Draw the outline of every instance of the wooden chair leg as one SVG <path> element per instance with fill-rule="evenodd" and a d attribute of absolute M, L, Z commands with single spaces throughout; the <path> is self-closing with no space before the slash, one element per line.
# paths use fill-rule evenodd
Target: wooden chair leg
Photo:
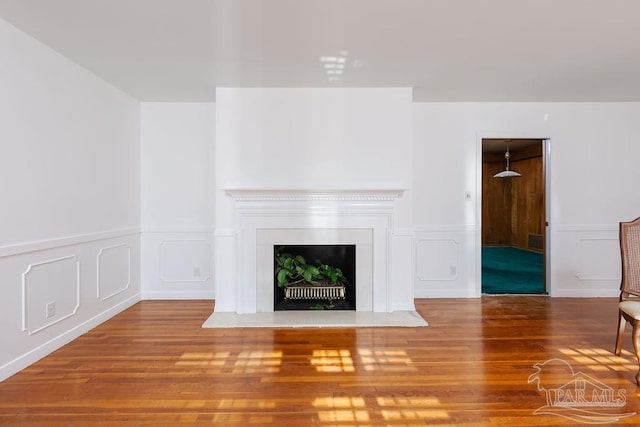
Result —
<path fill-rule="evenodd" d="M 640 321 L 633 321 L 633 329 L 632 333 L 634 350 L 639 366 L 639 370 L 635 377 L 636 382 L 639 387 L 640 385 Z"/>
<path fill-rule="evenodd" d="M 625 318 L 623 317 L 621 312 L 619 310 L 618 321 L 618 331 L 616 339 L 615 347 L 615 351 L 614 352 L 616 356 L 620 356 L 623 342 L 623 338 L 625 330 L 626 322 Z"/>

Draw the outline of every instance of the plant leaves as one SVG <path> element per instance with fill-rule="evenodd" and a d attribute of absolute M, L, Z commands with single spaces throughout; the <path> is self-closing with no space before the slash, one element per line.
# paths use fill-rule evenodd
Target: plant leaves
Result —
<path fill-rule="evenodd" d="M 277 274 L 277 283 L 279 287 L 283 287 L 287 283 L 288 273 L 286 270 L 279 270 Z"/>
<path fill-rule="evenodd" d="M 313 277 L 313 276 L 310 270 L 308 269 L 306 271 L 305 269 L 303 273 L 302 273 L 304 280 L 310 283 L 312 281 Z"/>

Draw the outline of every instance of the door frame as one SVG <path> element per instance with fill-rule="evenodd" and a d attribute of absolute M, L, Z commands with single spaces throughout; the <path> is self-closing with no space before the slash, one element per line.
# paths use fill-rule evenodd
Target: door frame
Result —
<path fill-rule="evenodd" d="M 544 239 L 545 243 L 544 260 L 545 288 L 548 296 L 554 296 L 555 292 L 555 287 L 551 279 L 551 253 L 552 251 L 550 231 L 551 223 L 551 193 L 550 189 L 551 177 L 551 138 L 547 136 L 544 137 L 527 135 L 519 135 L 514 132 L 512 133 L 478 133 L 476 147 L 476 216 L 475 267 L 476 297 L 482 296 L 482 200 L 483 196 L 482 183 L 482 145 L 484 139 L 539 139 L 542 143 L 543 183 L 544 187 L 545 219 Z"/>

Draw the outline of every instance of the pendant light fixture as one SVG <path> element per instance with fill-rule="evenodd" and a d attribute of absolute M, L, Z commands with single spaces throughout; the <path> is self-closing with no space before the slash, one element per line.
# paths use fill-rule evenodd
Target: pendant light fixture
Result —
<path fill-rule="evenodd" d="M 495 178 L 503 178 L 519 177 L 523 176 L 519 173 L 515 171 L 510 170 L 509 168 L 511 155 L 510 155 L 508 143 L 507 144 L 506 151 L 504 156 L 506 160 L 506 167 L 504 171 L 498 173 L 493 176 Z"/>

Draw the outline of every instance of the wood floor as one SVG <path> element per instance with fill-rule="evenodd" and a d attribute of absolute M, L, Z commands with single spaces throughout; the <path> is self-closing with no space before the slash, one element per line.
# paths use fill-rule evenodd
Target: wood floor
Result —
<path fill-rule="evenodd" d="M 617 314 L 616 299 L 554 299 L 541 296 L 486 296 L 481 299 L 416 299 L 417 310 L 429 321 L 429 328 L 291 329 L 203 329 L 199 327 L 212 311 L 212 301 L 143 301 L 0 384 L 0 424 L 20 426 L 207 425 L 375 426 L 440 425 L 579 425 L 574 416 L 583 413 L 560 407 L 557 414 L 533 414 L 547 403 L 546 396 L 552 390 L 527 381 L 536 371 L 534 364 L 560 358 L 540 368 L 548 375 L 553 364 L 569 366 L 588 383 L 611 391 L 623 400 L 619 408 L 604 407 L 604 403 L 588 409 L 593 417 L 604 416 L 610 426 L 620 414 L 640 412 L 640 395 L 633 380 L 638 367 L 632 354 L 630 334 L 626 336 L 622 357 L 613 356 Z M 620 424 L 640 424 L 640 415 L 620 419 Z"/>

